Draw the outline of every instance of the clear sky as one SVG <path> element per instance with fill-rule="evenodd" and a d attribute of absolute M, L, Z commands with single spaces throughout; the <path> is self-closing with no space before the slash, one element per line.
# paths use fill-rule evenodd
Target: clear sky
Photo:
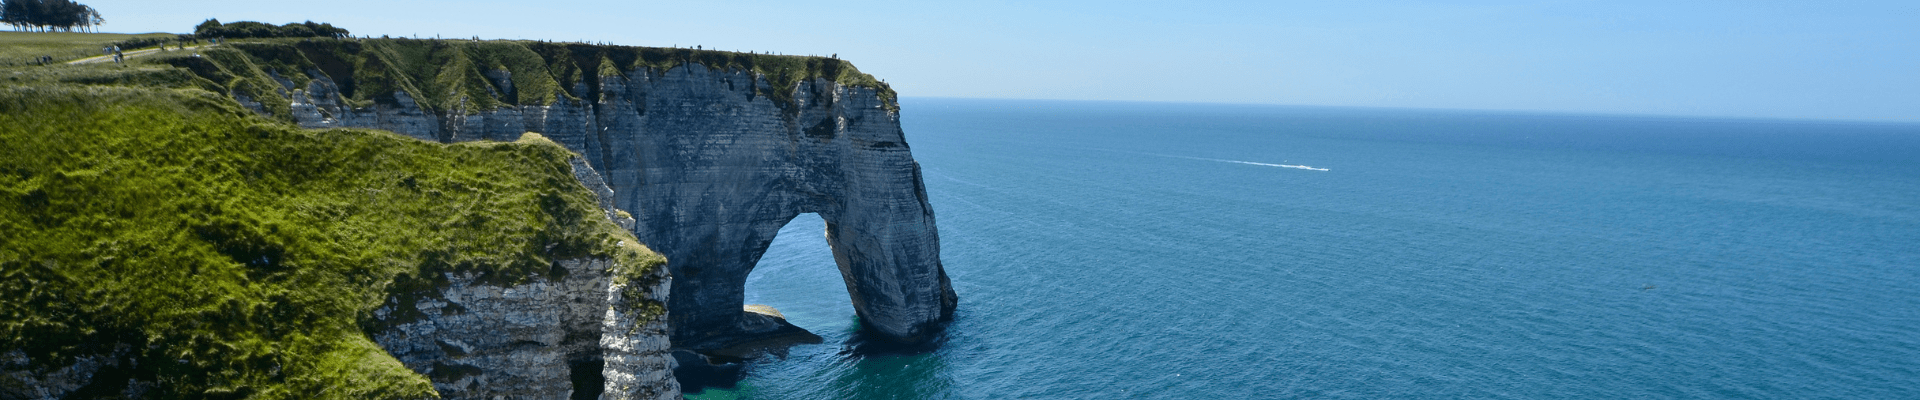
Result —
<path fill-rule="evenodd" d="M 643 46 L 700 45 L 710 48 L 840 56 L 892 84 L 903 96 L 1161 101 L 1513 110 L 1779 118 L 1847 119 L 1920 122 L 1920 1 L 1465 0 L 1461 1 L 754 1 L 414 1 L 388 0 L 155 2 L 151 0 L 80 0 L 103 13 L 108 32 L 186 32 L 206 18 L 284 23 L 309 20 L 334 23 L 359 35 L 436 36 L 604 42 Z"/>

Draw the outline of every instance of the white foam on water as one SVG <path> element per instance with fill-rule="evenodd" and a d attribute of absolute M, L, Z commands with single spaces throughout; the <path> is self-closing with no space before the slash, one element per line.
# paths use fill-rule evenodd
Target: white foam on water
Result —
<path fill-rule="evenodd" d="M 1160 154 L 1128 151 L 1098 148 L 1090 148 L 1094 150 L 1107 151 L 1164 157 L 1219 162 L 1264 166 L 1305 170 L 1316 171 L 1330 171 L 1326 168 L 1319 168 L 1303 165 L 1279 164 L 1232 160 Z"/>
<path fill-rule="evenodd" d="M 1207 158 L 1182 156 L 1158 154 L 1150 154 L 1158 156 L 1177 158 L 1231 163 L 1286 168 L 1316 171 L 1330 171 L 1326 168 L 1319 168 L 1303 165 L 1277 164 L 1234 160 Z"/>
<path fill-rule="evenodd" d="M 1316 171 L 1330 171 L 1326 168 L 1318 168 L 1302 165 L 1275 164 L 1233 160 L 1211 159 L 1206 160 L 1234 163 L 1285 168 L 1289 168 Z"/>

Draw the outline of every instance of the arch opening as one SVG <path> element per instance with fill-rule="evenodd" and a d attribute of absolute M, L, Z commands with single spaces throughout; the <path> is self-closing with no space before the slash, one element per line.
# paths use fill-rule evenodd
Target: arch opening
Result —
<path fill-rule="evenodd" d="M 760 305 L 775 310 L 789 323 L 816 333 L 835 333 L 848 331 L 857 327 L 855 315 L 844 281 L 825 235 L 825 222 L 817 213 L 802 213 L 780 228 L 747 277 L 743 302 L 751 309 Z"/>

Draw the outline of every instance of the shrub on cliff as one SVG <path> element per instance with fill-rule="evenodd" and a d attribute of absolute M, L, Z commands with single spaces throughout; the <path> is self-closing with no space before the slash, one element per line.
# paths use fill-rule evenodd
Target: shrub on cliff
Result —
<path fill-rule="evenodd" d="M 196 27 L 194 35 L 201 38 L 254 38 L 315 37 L 344 38 L 349 36 L 349 31 L 343 28 L 335 27 L 327 23 L 317 23 L 310 21 L 298 23 L 290 23 L 278 26 L 252 21 L 243 21 L 223 24 L 216 19 L 209 19 Z"/>

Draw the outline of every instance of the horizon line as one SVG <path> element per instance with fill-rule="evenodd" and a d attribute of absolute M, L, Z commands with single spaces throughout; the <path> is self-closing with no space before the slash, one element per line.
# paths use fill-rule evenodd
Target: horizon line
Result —
<path fill-rule="evenodd" d="M 898 97 L 903 99 L 912 98 L 962 100 L 996 100 L 1159 104 L 1208 105 L 1303 108 L 1358 109 L 1438 112 L 1470 112 L 1496 114 L 1528 114 L 1544 116 L 1665 119 L 1727 120 L 1786 123 L 1831 123 L 1887 125 L 1914 125 L 1920 128 L 1920 119 L 1856 119 L 1809 117 L 1768 117 L 1725 115 L 1640 113 L 1625 112 L 1522 109 L 1427 107 L 1395 106 L 1331 105 L 1314 104 L 1175 100 L 1137 100 L 983 97 L 904 95 Z"/>

